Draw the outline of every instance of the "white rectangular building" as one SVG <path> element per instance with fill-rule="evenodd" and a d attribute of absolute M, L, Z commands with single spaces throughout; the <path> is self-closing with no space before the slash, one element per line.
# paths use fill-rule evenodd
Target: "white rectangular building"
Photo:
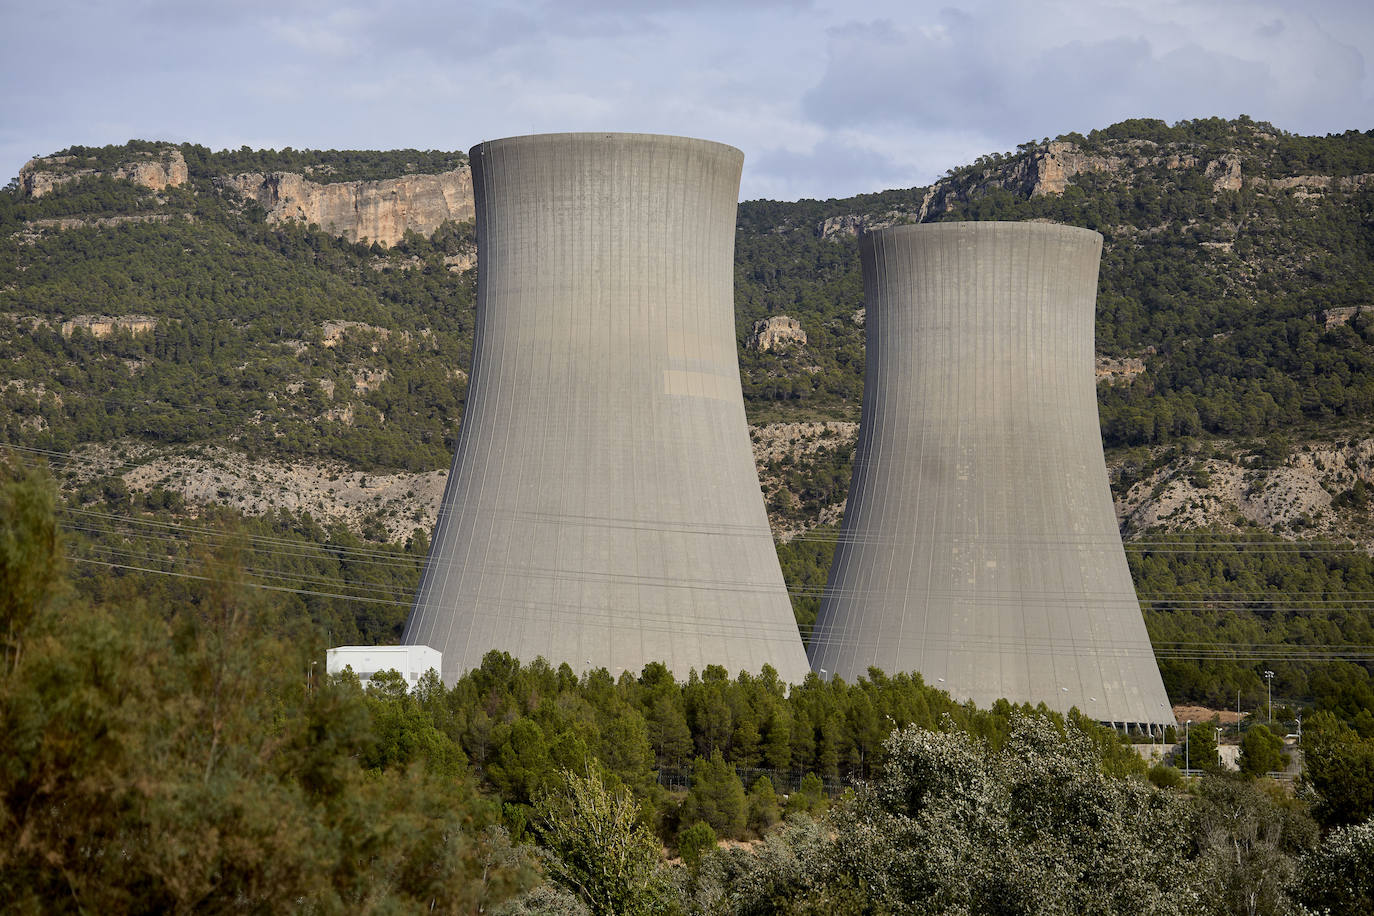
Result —
<path fill-rule="evenodd" d="M 327 672 L 332 675 L 341 673 L 349 667 L 365 687 L 375 674 L 394 669 L 403 676 L 410 690 L 414 690 L 420 678 L 432 668 L 436 673 L 442 671 L 442 657 L 439 651 L 424 645 L 397 645 L 393 646 L 344 646 L 328 649 L 326 662 Z"/>

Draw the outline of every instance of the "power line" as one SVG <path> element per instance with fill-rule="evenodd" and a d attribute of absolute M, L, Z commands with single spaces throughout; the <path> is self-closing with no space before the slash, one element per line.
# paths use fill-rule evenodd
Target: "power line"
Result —
<path fill-rule="evenodd" d="M 1156 643 L 1149 649 L 1133 651 L 1115 646 L 1108 652 L 1096 652 L 1100 659 L 1127 658 L 1147 652 L 1158 660 L 1219 660 L 1262 663 L 1330 661 L 1374 662 L 1374 646 L 1259 644 Z M 1079 638 L 1064 646 L 1049 647 L 1019 637 L 1005 639 L 986 636 L 947 636 L 930 640 L 953 647 L 948 651 L 973 653 L 1010 647 L 1024 655 L 1062 654 L 1074 656 L 1079 648 L 1091 648 L 1095 641 Z M 560 604 L 548 607 L 558 615 L 554 623 L 600 626 L 609 631 L 624 620 L 628 611 L 607 609 L 593 614 Z M 243 586 L 268 591 L 403 607 L 408 607 L 410 602 L 350 594 L 244 581 Z M 71 555 L 70 560 L 105 567 L 209 582 L 213 577 L 183 571 L 158 569 Z M 683 634 L 681 626 L 649 622 L 640 623 L 640 629 L 706 638 L 722 638 L 734 634 L 727 624 L 695 625 L 691 634 Z M 818 643 L 856 650 L 869 650 L 881 647 L 881 641 L 831 638 Z M 550 615 L 516 614 L 503 610 L 493 615 L 503 620 L 546 625 L 550 623 Z"/>
<path fill-rule="evenodd" d="M 411 572 L 417 568 L 417 559 L 391 550 L 322 545 L 278 537 L 225 532 L 214 528 L 74 508 L 62 510 L 72 515 L 150 530 L 133 532 L 132 536 L 155 540 L 175 541 L 193 537 L 215 544 L 244 544 L 287 557 L 323 557 Z M 1259 606 L 1276 613 L 1315 612 L 1331 606 L 1340 609 L 1366 606 L 1371 592 L 1355 592 L 1324 599 L 1302 591 L 1302 607 L 1280 606 L 1291 593 L 1278 591 L 1237 593 L 1224 591 L 1218 596 L 1199 595 L 1196 589 L 1186 588 L 1173 592 L 1141 594 L 1140 602 L 1160 607 Z M 557 579 L 563 582 L 615 582 L 626 584 L 677 587 L 684 582 L 643 576 L 511 566 L 488 567 L 492 573 Z M 1100 597 L 1090 592 L 1048 592 L 1036 592 L 1037 599 L 1089 604 Z M 719 580 L 693 581 L 692 585 L 725 589 L 762 590 L 768 586 Z M 797 597 L 819 597 L 825 591 L 817 586 L 795 586 L 788 592 Z M 1018 590 L 998 595 L 982 595 L 983 602 L 1025 601 Z M 90 525 L 70 524 L 70 529 L 98 535 L 112 533 Z M 960 598 L 960 592 L 937 593 L 937 597 Z M 838 598 L 851 597 L 849 593 L 842 594 L 831 591 Z"/>

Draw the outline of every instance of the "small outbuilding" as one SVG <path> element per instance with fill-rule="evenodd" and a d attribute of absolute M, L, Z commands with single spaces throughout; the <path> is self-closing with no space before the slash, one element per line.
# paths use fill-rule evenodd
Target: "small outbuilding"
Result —
<path fill-rule="evenodd" d="M 442 671 L 442 656 L 439 651 L 425 645 L 397 645 L 393 646 L 342 646 L 327 650 L 326 669 L 332 675 L 341 673 L 349 667 L 365 686 L 377 673 L 392 670 L 399 672 L 405 679 L 409 689 L 414 690 L 420 679 L 426 672 L 432 669 L 437 673 Z"/>

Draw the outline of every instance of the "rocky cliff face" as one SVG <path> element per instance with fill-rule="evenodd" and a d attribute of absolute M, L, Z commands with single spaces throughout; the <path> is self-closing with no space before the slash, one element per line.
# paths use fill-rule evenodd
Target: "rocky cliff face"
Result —
<path fill-rule="evenodd" d="M 317 183 L 293 172 L 249 173 L 215 179 L 217 186 L 234 191 L 266 208 L 269 222 L 294 220 L 314 224 L 354 242 L 364 239 L 392 247 L 411 229 L 428 237 L 446 220 L 461 221 L 472 219 L 475 214 L 470 170 L 465 167 L 436 175 L 416 175 L 376 181 Z"/>
<path fill-rule="evenodd" d="M 892 210 L 880 215 L 846 214 L 824 219 L 816 228 L 822 238 L 829 239 L 843 235 L 857 236 L 862 233 L 874 231 L 907 222 L 915 221 L 911 215 L 896 210 Z"/>
<path fill-rule="evenodd" d="M 1154 529 L 1185 530 L 1209 527 L 1218 530 L 1238 530 L 1246 524 L 1262 526 L 1286 537 L 1321 537 L 1354 541 L 1369 549 L 1374 540 L 1374 525 L 1364 493 L 1374 491 L 1374 439 L 1353 438 L 1334 442 L 1310 442 L 1297 447 L 1280 465 L 1266 466 L 1230 443 L 1217 440 L 1218 449 L 1210 457 L 1180 456 L 1155 467 L 1115 499 L 1118 518 L 1124 535 L 1131 538 Z M 1109 471 L 1115 476 L 1120 470 L 1121 455 L 1109 459 Z"/>
<path fill-rule="evenodd" d="M 153 190 L 182 185 L 189 181 L 188 167 L 180 150 L 170 146 L 156 152 L 144 152 L 111 170 L 77 168 L 70 165 L 76 157 L 68 156 L 39 157 L 31 160 L 22 168 L 18 177 L 22 192 L 32 198 L 41 197 L 59 185 L 90 176 L 106 175 L 115 179 L 126 179 Z"/>
<path fill-rule="evenodd" d="M 823 238 L 856 234 L 899 223 L 931 221 L 994 189 L 1034 197 L 1061 194 L 1082 175 L 1129 176 L 1141 170 L 1162 167 L 1170 171 L 1201 170 L 1215 191 L 1236 191 L 1248 186 L 1269 190 L 1290 191 L 1301 197 L 1317 196 L 1331 190 L 1352 191 L 1374 183 L 1374 174 L 1334 178 L 1324 176 L 1268 177 L 1243 173 L 1241 156 L 1227 152 L 1213 158 L 1189 150 L 1145 140 L 1110 141 L 1101 148 L 1087 149 L 1067 139 L 1022 148 L 1016 155 L 990 157 L 961 172 L 941 179 L 927 189 L 919 206 L 880 214 L 843 214 L 827 217 L 816 229 Z"/>
<path fill-rule="evenodd" d="M 805 346 L 807 342 L 807 336 L 798 320 L 787 316 L 773 316 L 754 323 L 751 334 L 746 343 L 747 348 L 758 351 L 765 351 L 795 344 Z"/>
<path fill-rule="evenodd" d="M 98 338 L 109 337 L 120 331 L 126 331 L 132 334 L 151 333 L 159 323 L 157 317 L 135 315 L 117 316 L 78 315 L 63 322 L 60 329 L 63 337 L 70 337 L 77 329 L 81 329 Z"/>
<path fill-rule="evenodd" d="M 1195 155 L 1170 149 L 1148 141 L 1124 141 L 1112 144 L 1107 152 L 1088 151 L 1071 141 L 1056 140 L 1031 149 L 1008 160 L 997 161 L 981 170 L 943 179 L 929 189 L 917 215 L 921 222 L 949 211 L 959 202 L 969 200 L 990 189 L 999 188 L 1035 197 L 1062 194 L 1077 176 L 1094 173 L 1112 175 L 1160 165 L 1171 170 L 1195 169 L 1201 165 L 1216 190 L 1238 190 L 1244 182 L 1239 157 L 1227 154 L 1213 161 L 1201 162 Z"/>

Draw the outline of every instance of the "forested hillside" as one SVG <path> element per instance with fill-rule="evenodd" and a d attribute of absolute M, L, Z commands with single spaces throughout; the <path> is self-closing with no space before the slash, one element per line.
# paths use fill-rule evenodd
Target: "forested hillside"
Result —
<path fill-rule="evenodd" d="M 893 223 L 963 219 L 1047 219 L 1095 229 L 1105 236 L 1097 321 L 1102 428 L 1137 582 L 1172 697 L 1255 707 L 1273 669 L 1277 696 L 1334 710 L 1374 735 L 1370 687 L 1374 449 L 1374 131 L 1319 138 L 1292 136 L 1261 122 L 1212 119 L 1188 122 L 1128 121 L 1096 132 L 1033 142 L 952 171 L 935 185 L 837 200 L 741 203 L 736 249 L 736 307 L 744 386 L 761 470 L 801 625 L 813 618 L 848 478 L 862 385 L 864 327 L 856 232 Z M 313 622 L 319 642 L 396 637 L 435 506 L 416 495 L 329 518 L 279 511 L 256 517 L 294 483 L 277 480 L 282 463 L 397 480 L 447 468 L 461 413 L 473 326 L 473 226 L 448 222 L 428 238 L 412 232 L 394 247 L 350 243 L 323 229 L 276 219 L 214 179 L 244 173 L 295 171 L 316 182 L 368 181 L 463 168 L 465 156 L 444 152 L 228 151 L 136 141 L 122 147 L 72 148 L 25 169 L 47 177 L 41 195 L 14 181 L 0 204 L 0 443 L 58 471 L 76 552 L 86 561 L 176 571 L 192 563 L 191 528 L 255 507 L 238 525 L 254 548 L 249 572 L 280 588 L 284 608 Z M 772 314 L 799 319 L 809 342 L 761 352 L 743 346 L 754 321 Z M 171 185 L 112 176 L 128 165 L 177 156 L 186 162 L 186 181 Z M 170 470 L 138 475 L 166 454 L 202 464 L 199 490 Z M 226 446 L 245 461 L 233 474 L 215 457 Z"/>

